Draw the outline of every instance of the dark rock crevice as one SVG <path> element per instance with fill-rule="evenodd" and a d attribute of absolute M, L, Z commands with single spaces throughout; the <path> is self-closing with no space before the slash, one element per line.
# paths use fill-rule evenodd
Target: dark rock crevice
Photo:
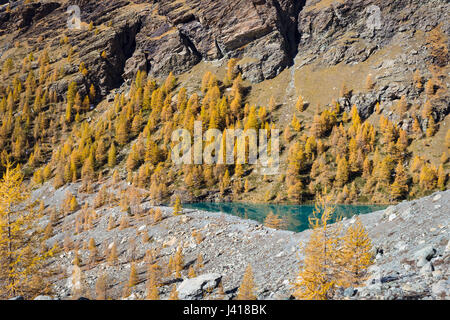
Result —
<path fill-rule="evenodd" d="M 85 51 L 90 52 L 97 52 L 98 56 L 90 56 L 87 62 L 88 69 L 92 71 L 90 74 L 94 83 L 96 83 L 101 97 L 106 96 L 110 90 L 120 87 L 126 80 L 124 76 L 127 60 L 131 58 L 135 52 L 137 47 L 136 41 L 136 37 L 142 26 L 140 19 L 133 19 L 116 28 L 114 32 L 99 43 L 94 45 L 92 49 L 90 48 Z M 105 59 L 100 56 L 102 51 L 106 52 L 108 58 Z"/>
<path fill-rule="evenodd" d="M 300 41 L 300 32 L 298 26 L 299 16 L 306 4 L 306 0 L 295 1 L 291 1 L 273 0 L 273 4 L 276 9 L 278 17 L 277 21 L 277 25 L 279 29 L 285 40 L 286 51 L 290 59 L 292 64 L 294 59 L 297 54 Z"/>

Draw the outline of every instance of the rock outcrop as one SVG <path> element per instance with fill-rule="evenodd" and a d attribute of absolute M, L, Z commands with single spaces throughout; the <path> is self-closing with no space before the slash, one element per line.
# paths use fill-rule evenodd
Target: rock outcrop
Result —
<path fill-rule="evenodd" d="M 179 299 L 184 300 L 197 300 L 202 298 L 205 293 L 213 291 L 217 287 L 221 280 L 221 275 L 217 274 L 203 274 L 194 278 L 184 280 L 177 288 L 178 295 Z"/>

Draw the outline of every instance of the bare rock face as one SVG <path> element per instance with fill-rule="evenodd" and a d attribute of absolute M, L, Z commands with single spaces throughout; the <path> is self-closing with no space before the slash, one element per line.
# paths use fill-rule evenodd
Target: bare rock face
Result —
<path fill-rule="evenodd" d="M 275 77 L 282 69 L 291 64 L 297 48 L 296 37 L 296 17 L 301 7 L 302 1 L 277 1 L 261 0 L 245 1 L 239 0 L 223 1 L 201 0 L 188 0 L 183 3 L 170 1 L 161 1 L 155 4 L 159 17 L 165 17 L 162 21 L 155 21 L 153 16 L 144 17 L 144 27 L 137 37 L 137 47 L 148 53 L 151 73 L 158 75 L 166 75 L 169 70 L 179 73 L 186 71 L 201 60 L 211 60 L 234 57 L 246 57 L 248 61 L 241 66 L 244 78 L 255 82 Z"/>
<path fill-rule="evenodd" d="M 371 115 L 377 102 L 389 105 L 403 96 L 407 96 L 411 100 L 419 98 L 419 91 L 407 77 L 417 70 L 422 74 L 427 74 L 429 65 L 435 62 L 427 52 L 426 40 L 420 40 L 427 33 L 439 25 L 443 33 L 448 35 L 450 31 L 448 15 L 450 4 L 444 0 L 429 1 L 425 2 L 417 0 L 405 1 L 356 0 L 348 1 L 336 1 L 325 6 L 324 1 L 312 0 L 307 2 L 298 17 L 298 33 L 300 37 L 298 44 L 298 62 L 308 57 L 308 63 L 316 62 L 325 68 L 339 64 L 354 65 L 364 62 L 379 51 L 388 52 L 397 46 L 404 46 L 404 54 L 390 61 L 386 61 L 373 69 L 388 71 L 378 79 L 381 84 L 376 91 L 349 97 L 340 101 L 341 105 L 349 110 L 355 103 L 362 117 L 366 118 Z M 448 91 L 434 101 L 434 118 L 441 120 L 450 112 Z M 423 44 L 416 49 L 407 44 L 412 42 Z M 372 71 L 367 69 L 368 74 Z"/>
<path fill-rule="evenodd" d="M 450 26 L 448 22 L 448 14 L 444 14 L 448 8 L 448 2 L 444 0 L 425 2 L 417 0 L 407 1 L 397 1 L 393 2 L 377 0 L 370 1 L 366 0 L 338 1 L 329 6 L 319 7 L 320 1 L 308 1 L 304 9 L 299 13 L 298 26 L 301 38 L 299 43 L 299 47 L 306 47 L 323 56 L 324 62 L 330 65 L 334 65 L 340 62 L 353 63 L 365 61 L 371 54 L 389 44 L 392 38 L 399 34 L 417 30 L 428 31 L 441 23 L 444 32 L 448 33 Z"/>
<path fill-rule="evenodd" d="M 127 60 L 124 69 L 123 78 L 128 79 L 129 79 L 138 71 L 147 71 L 148 69 L 147 57 L 146 56 L 141 50 L 137 50 L 133 53 L 132 57 Z"/>
<path fill-rule="evenodd" d="M 15 10 L 8 13 L 3 7 L 0 13 L 0 36 L 6 32 L 11 31 L 15 29 L 20 29 L 25 30 L 31 26 L 31 25 L 39 20 L 44 18 L 60 6 L 60 4 L 56 2 L 47 2 L 43 3 L 37 2 L 36 3 L 24 4 L 20 10 Z M 19 4 L 13 4 L 13 8 Z"/>
<path fill-rule="evenodd" d="M 200 61 L 234 57 L 247 58 L 240 68 L 244 77 L 254 82 L 275 77 L 281 71 L 292 63 L 296 53 L 298 41 L 297 16 L 305 1 L 286 0 L 282 1 L 260 0 L 245 1 L 239 0 L 224 1 L 202 0 L 187 0 L 183 2 L 163 1 L 140 1 L 139 7 L 127 15 L 120 7 L 126 5 L 126 1 L 113 1 L 108 4 L 100 4 L 96 1 L 77 1 L 82 11 L 82 20 L 93 21 L 95 25 L 106 22 L 112 14 L 121 16 L 121 19 L 115 18 L 112 23 L 123 24 L 125 20 L 130 25 L 140 25 L 136 33 L 131 32 L 129 36 L 133 41 L 134 49 L 144 54 L 147 61 L 143 62 L 141 53 L 139 65 L 135 65 L 137 57 L 124 51 L 127 59 L 133 59 L 127 66 L 124 78 L 131 77 L 145 66 L 152 75 L 159 77 L 165 76 L 171 71 L 177 74 L 187 71 Z M 117 69 L 124 69 L 124 63 L 120 61 Z"/>

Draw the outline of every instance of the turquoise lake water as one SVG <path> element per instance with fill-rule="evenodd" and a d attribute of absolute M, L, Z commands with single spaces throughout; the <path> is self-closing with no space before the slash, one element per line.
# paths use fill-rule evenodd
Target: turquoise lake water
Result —
<path fill-rule="evenodd" d="M 289 205 L 267 204 L 230 203 L 208 203 L 199 203 L 183 204 L 183 208 L 195 209 L 214 212 L 222 212 L 249 219 L 263 222 L 265 218 L 270 211 L 284 218 L 287 224 L 285 229 L 292 231 L 299 232 L 309 228 L 308 217 L 313 214 L 314 205 Z M 335 217 L 344 217 L 349 218 L 358 214 L 364 214 L 384 209 L 387 207 L 385 206 L 373 205 L 336 205 Z"/>

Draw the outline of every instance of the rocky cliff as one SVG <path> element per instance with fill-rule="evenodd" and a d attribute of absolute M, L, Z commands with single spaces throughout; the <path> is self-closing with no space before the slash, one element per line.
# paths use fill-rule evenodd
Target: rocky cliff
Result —
<path fill-rule="evenodd" d="M 82 50 L 80 54 L 87 62 L 92 75 L 105 94 L 109 89 L 121 85 L 122 77 L 129 78 L 139 69 L 143 69 L 156 76 L 166 76 L 171 71 L 180 74 L 189 70 L 201 61 L 209 61 L 234 57 L 243 58 L 239 66 L 244 78 L 256 83 L 275 77 L 283 70 L 294 65 L 299 66 L 317 61 L 322 65 L 332 66 L 341 63 L 352 65 L 366 61 L 378 52 L 394 50 L 400 43 L 406 57 L 395 70 L 396 82 L 404 82 L 406 74 L 417 68 L 424 73 L 423 62 L 430 60 L 424 49 L 425 42 L 421 35 L 439 25 L 445 33 L 449 34 L 448 1 L 425 1 L 406 0 L 391 2 L 372 0 L 337 1 L 319 0 L 298 1 L 288 0 L 241 0 L 219 1 L 206 0 L 154 1 L 98 1 L 78 0 L 69 4 L 78 4 L 81 10 L 81 20 L 85 25 L 91 21 L 97 26 L 106 25 L 111 28 L 102 28 L 97 36 L 91 38 L 82 30 L 67 30 L 67 1 L 38 1 L 28 4 L 13 0 L 12 10 L 0 14 L 0 35 L 11 35 L 9 46 L 18 41 L 40 36 L 46 39 L 55 39 L 64 31 L 76 35 L 71 42 Z M 385 96 L 392 98 L 410 92 L 411 88 L 401 88 L 393 93 L 386 92 Z M 94 54 L 105 49 L 110 59 L 102 61 Z M 44 46 L 45 40 L 31 45 Z M 386 75 L 389 80 L 395 75 Z M 57 40 L 49 45 L 56 46 Z M 8 43 L 2 50 L 7 51 Z M 413 42 L 417 48 L 410 47 Z"/>

